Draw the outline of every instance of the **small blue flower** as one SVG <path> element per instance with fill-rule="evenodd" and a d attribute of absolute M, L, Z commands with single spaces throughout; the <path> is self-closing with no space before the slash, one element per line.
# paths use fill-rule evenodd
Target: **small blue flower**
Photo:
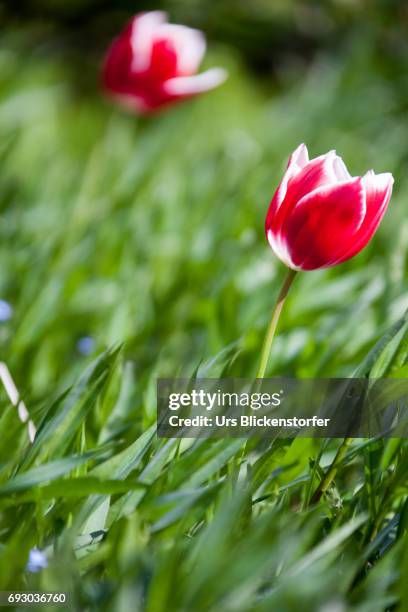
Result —
<path fill-rule="evenodd" d="M 43 569 L 47 568 L 48 564 L 47 559 L 45 555 L 42 551 L 35 547 L 35 548 L 31 549 L 29 555 L 29 559 L 26 568 L 29 572 L 36 573 Z"/>
<path fill-rule="evenodd" d="M 90 336 L 85 336 L 81 338 L 80 338 L 77 343 L 77 348 L 80 354 L 86 356 L 90 355 L 94 352 L 95 348 L 95 339 Z"/>
<path fill-rule="evenodd" d="M 11 305 L 6 301 L 0 299 L 0 322 L 5 322 L 9 320 L 12 317 L 13 313 L 13 309 Z"/>

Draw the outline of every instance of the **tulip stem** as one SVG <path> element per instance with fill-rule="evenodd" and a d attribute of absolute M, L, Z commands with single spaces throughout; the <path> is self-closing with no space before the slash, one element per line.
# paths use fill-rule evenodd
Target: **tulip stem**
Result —
<path fill-rule="evenodd" d="M 284 282 L 279 293 L 272 315 L 264 341 L 261 356 L 260 364 L 257 375 L 258 380 L 264 378 L 266 371 L 269 359 L 272 344 L 275 334 L 280 315 L 282 310 L 288 293 L 297 272 L 290 268 L 285 278 Z"/>

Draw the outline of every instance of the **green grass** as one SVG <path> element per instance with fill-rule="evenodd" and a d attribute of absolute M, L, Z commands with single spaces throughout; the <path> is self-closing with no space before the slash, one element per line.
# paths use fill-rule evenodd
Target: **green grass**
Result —
<path fill-rule="evenodd" d="M 284 271 L 267 246 L 263 234 L 264 214 L 291 150 L 304 140 L 314 156 L 336 147 L 354 175 L 370 169 L 393 172 L 398 181 L 388 214 L 372 244 L 354 260 L 331 271 L 299 274 L 282 318 L 268 373 L 302 376 L 405 376 L 408 357 L 406 265 L 408 240 L 406 152 L 408 129 L 402 95 L 405 77 L 392 78 L 378 70 L 364 45 L 353 44 L 346 59 L 319 58 L 306 73 L 287 74 L 273 90 L 254 81 L 226 51 L 210 61 L 228 63 L 232 77 L 222 89 L 155 118 L 143 120 L 123 114 L 102 99 L 96 88 L 84 93 L 75 89 L 67 64 L 42 51 L 21 53 L 21 41 L 8 37 L 0 53 L 0 298 L 11 302 L 15 313 L 9 322 L 0 324 L 0 349 L 39 429 L 35 443 L 30 446 L 25 427 L 1 390 L 0 437 L 0 572 L 2 589 L 71 590 L 72 609 L 158 612 L 339 611 L 372 612 L 408 608 L 407 503 L 407 448 L 404 440 L 356 441 L 347 454 L 328 496 L 314 508 L 307 505 L 324 467 L 330 463 L 339 442 L 320 440 L 158 440 L 154 434 L 156 376 L 208 375 L 254 376 L 263 336 Z M 30 547 L 45 549 L 49 557 L 49 568 L 35 575 L 24 571 Z M 86 335 L 95 338 L 95 354 L 87 358 L 78 352 L 77 341 Z"/>

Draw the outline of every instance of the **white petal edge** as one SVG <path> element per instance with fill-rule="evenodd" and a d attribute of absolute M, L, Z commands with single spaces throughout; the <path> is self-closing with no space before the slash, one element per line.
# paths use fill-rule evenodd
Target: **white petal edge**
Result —
<path fill-rule="evenodd" d="M 322 160 L 324 164 L 324 170 L 327 177 L 326 185 L 332 184 L 343 183 L 349 181 L 353 178 L 349 173 L 341 157 L 337 155 L 336 150 L 333 149 L 328 152 L 310 160 L 311 163 Z"/>
<path fill-rule="evenodd" d="M 301 170 L 309 161 L 309 156 L 307 146 L 302 142 L 295 150 L 290 157 L 288 163 L 288 169 L 294 165 L 297 165 Z"/>
<path fill-rule="evenodd" d="M 158 28 L 155 38 L 166 39 L 171 40 L 175 48 L 177 55 L 177 72 L 183 75 L 192 75 L 197 72 L 206 50 L 206 41 L 204 35 L 201 31 L 181 25 L 171 24 L 165 23 Z"/>
<path fill-rule="evenodd" d="M 222 68 L 212 68 L 198 75 L 186 77 L 176 77 L 168 80 L 163 83 L 163 89 L 166 94 L 175 96 L 192 95 L 210 90 L 222 84 L 226 79 L 228 75 L 227 71 Z"/>
<path fill-rule="evenodd" d="M 286 243 L 278 237 L 276 237 L 270 228 L 267 233 L 267 238 L 270 246 L 275 255 L 287 266 L 293 270 L 300 271 L 301 267 L 297 266 L 292 262 Z"/>
<path fill-rule="evenodd" d="M 366 197 L 367 209 L 367 215 L 372 215 L 372 211 L 371 208 L 373 199 L 376 200 L 379 196 L 380 200 L 380 204 L 377 204 L 377 208 L 374 213 L 374 217 L 370 219 L 370 223 L 377 224 L 384 214 L 391 197 L 394 180 L 392 173 L 385 173 L 375 174 L 373 170 L 369 170 L 362 178 L 362 182 L 364 187 Z"/>
<path fill-rule="evenodd" d="M 132 71 L 136 73 L 142 72 L 148 69 L 150 65 L 152 53 L 152 45 L 158 28 L 167 21 L 167 14 L 162 11 L 152 11 L 136 15 L 133 19 L 130 43 L 132 48 Z"/>
<path fill-rule="evenodd" d="M 296 148 L 294 152 L 290 155 L 285 173 L 274 195 L 275 205 L 275 212 L 279 209 L 286 195 L 288 182 L 294 176 L 303 169 L 303 168 L 309 161 L 308 149 L 304 143 L 302 143 Z"/>
<path fill-rule="evenodd" d="M 339 181 L 336 172 L 335 165 L 337 157 L 335 150 L 332 150 L 327 153 L 311 159 L 309 160 L 307 147 L 302 143 L 293 153 L 290 157 L 286 171 L 277 192 L 276 209 L 277 211 L 279 209 L 287 194 L 289 181 L 302 171 L 309 163 L 312 164 L 317 161 L 322 161 L 324 165 L 325 176 L 327 177 L 326 185 L 335 184 L 346 181 Z"/>
<path fill-rule="evenodd" d="M 350 180 L 352 178 L 342 158 L 336 155 L 333 161 L 333 170 L 336 177 L 339 182 L 342 182 Z"/>
<path fill-rule="evenodd" d="M 391 189 L 394 183 L 394 176 L 390 173 L 385 173 L 375 174 L 373 170 L 369 170 L 362 178 L 365 189 L 371 189 L 382 192 L 386 195 L 390 189 Z"/>

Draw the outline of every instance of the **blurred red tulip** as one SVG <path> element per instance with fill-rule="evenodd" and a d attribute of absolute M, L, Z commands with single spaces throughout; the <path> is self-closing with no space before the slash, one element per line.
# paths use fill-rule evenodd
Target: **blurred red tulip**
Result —
<path fill-rule="evenodd" d="M 286 172 L 273 198 L 268 211 L 265 224 L 266 236 L 273 251 L 286 265 L 295 270 L 312 270 L 334 266 L 351 258 L 360 252 L 368 243 L 377 229 L 387 208 L 392 193 L 393 179 L 391 173 L 375 174 L 370 170 L 362 177 L 351 177 L 340 157 L 333 151 L 309 161 L 307 148 L 303 143 L 294 152 L 290 158 Z"/>
<path fill-rule="evenodd" d="M 124 106 L 139 113 L 149 113 L 167 104 L 187 98 L 217 87 L 226 79 L 227 74 L 224 69 L 214 68 L 197 75 L 198 69 L 206 49 L 205 37 L 200 31 L 180 25 L 169 24 L 166 20 L 166 14 L 160 11 L 137 14 L 114 41 L 108 50 L 103 69 L 103 81 L 106 91 Z"/>

